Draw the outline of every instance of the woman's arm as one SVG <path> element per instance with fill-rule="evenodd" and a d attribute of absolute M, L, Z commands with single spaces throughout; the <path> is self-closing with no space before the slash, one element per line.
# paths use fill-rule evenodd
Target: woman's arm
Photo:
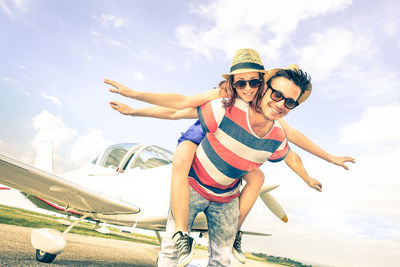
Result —
<path fill-rule="evenodd" d="M 342 167 L 348 170 L 349 168 L 344 163 L 349 162 L 355 163 L 355 159 L 351 157 L 343 156 L 334 156 L 330 154 L 326 151 L 314 143 L 303 134 L 299 131 L 293 128 L 283 119 L 278 120 L 286 134 L 288 140 L 303 149 L 316 156 L 329 162 Z"/>
<path fill-rule="evenodd" d="M 103 82 L 110 85 L 114 87 L 109 89 L 110 92 L 117 93 L 123 96 L 146 102 L 154 105 L 177 109 L 182 109 L 192 107 L 196 107 L 201 105 L 212 100 L 217 99 L 222 97 L 226 97 L 226 93 L 225 89 L 221 85 L 218 91 L 213 89 L 197 95 L 191 96 L 185 96 L 180 94 L 170 93 L 157 93 L 145 92 L 133 90 L 115 81 L 105 79 Z"/>
<path fill-rule="evenodd" d="M 305 183 L 306 183 L 311 187 L 320 192 L 322 192 L 322 184 L 317 180 L 309 176 L 306 170 L 305 169 L 301 159 L 293 150 L 289 150 L 289 152 L 287 156 L 286 156 L 284 160 L 287 165 L 297 174 L 302 178 Z"/>
<path fill-rule="evenodd" d="M 174 120 L 181 119 L 191 119 L 198 118 L 198 116 L 196 108 L 192 108 L 180 109 L 180 110 L 163 107 L 157 106 L 136 109 L 129 106 L 123 103 L 116 101 L 111 101 L 110 104 L 111 107 L 119 112 L 124 115 L 127 115 L 143 117 L 150 117 L 154 118 Z"/>

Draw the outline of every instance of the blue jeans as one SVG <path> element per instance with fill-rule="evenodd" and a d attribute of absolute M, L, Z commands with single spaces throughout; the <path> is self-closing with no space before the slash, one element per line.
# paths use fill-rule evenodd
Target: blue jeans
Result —
<path fill-rule="evenodd" d="M 191 230 L 194 220 L 198 213 L 204 212 L 207 218 L 209 235 L 209 257 L 208 266 L 230 266 L 232 250 L 233 245 L 237 231 L 237 227 L 239 216 L 239 199 L 235 198 L 231 202 L 223 203 L 212 202 L 204 198 L 200 195 L 192 188 L 190 188 L 189 213 L 189 222 L 188 229 Z M 175 232 L 175 225 L 171 209 L 170 207 L 166 228 L 166 233 L 162 241 L 158 262 L 158 266 L 167 267 L 176 266 L 177 262 L 177 251 L 172 237 Z"/>

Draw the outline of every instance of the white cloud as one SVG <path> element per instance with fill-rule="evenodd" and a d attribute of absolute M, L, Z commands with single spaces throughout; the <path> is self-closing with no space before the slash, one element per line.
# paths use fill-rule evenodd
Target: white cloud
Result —
<path fill-rule="evenodd" d="M 102 35 L 98 32 L 94 31 L 91 31 L 91 34 L 97 37 L 103 42 L 111 45 L 120 47 L 128 51 L 128 53 L 132 55 L 132 56 L 136 56 L 136 54 L 130 47 L 130 46 L 124 43 L 114 39 L 106 37 Z"/>
<path fill-rule="evenodd" d="M 101 24 L 108 27 L 119 28 L 124 26 L 127 25 L 127 20 L 123 18 L 116 17 L 115 15 L 109 14 L 103 14 L 98 18 Z"/>
<path fill-rule="evenodd" d="M 395 36 L 398 30 L 400 21 L 399 20 L 398 18 L 391 18 L 384 23 L 383 24 L 383 32 L 387 34 L 389 36 Z"/>
<path fill-rule="evenodd" d="M 100 149 L 110 144 L 104 137 L 101 131 L 96 129 L 91 129 L 87 134 L 79 137 L 73 145 L 69 153 L 68 157 L 72 163 L 76 166 L 81 166 L 87 163 L 95 158 L 98 154 Z"/>
<path fill-rule="evenodd" d="M 13 17 L 14 17 L 14 14 L 8 6 L 5 0 L 1 0 L 0 3 L 0 7 L 8 16 Z"/>
<path fill-rule="evenodd" d="M 24 12 L 26 13 L 30 11 L 31 10 L 32 2 L 31 0 L 13 0 L 9 1 L 5 0 L 1 0 L 0 3 L 0 9 L 4 11 L 9 17 L 14 18 L 16 13 L 20 12 Z"/>
<path fill-rule="evenodd" d="M 300 21 L 313 17 L 327 14 L 328 13 L 339 11 L 347 7 L 353 1 L 349 0 L 335 1 L 337 0 L 323 1 L 314 0 L 302 1 L 296 1 L 290 0 L 273 2 L 261 0 L 251 0 L 245 2 L 238 0 L 218 0 L 205 5 L 192 2 L 190 12 L 198 15 L 208 21 L 208 24 L 198 25 L 194 25 L 188 24 L 179 26 L 176 30 L 176 34 L 180 43 L 200 55 L 205 55 L 210 59 L 215 51 L 222 51 L 231 56 L 238 47 L 252 47 L 256 49 L 268 59 L 279 57 L 280 47 L 287 42 L 289 36 L 297 27 Z"/>
<path fill-rule="evenodd" d="M 90 61 L 94 60 L 95 58 L 96 57 L 90 54 L 86 54 L 84 57 L 85 60 Z"/>
<path fill-rule="evenodd" d="M 361 56 L 364 61 L 366 57 L 370 58 L 375 53 L 375 49 L 373 49 L 370 41 L 366 38 L 362 36 L 354 34 L 347 29 L 339 28 L 330 28 L 323 33 L 315 33 L 311 35 L 312 43 L 299 49 L 295 49 L 297 56 L 299 56 L 300 60 L 299 62 L 302 68 L 307 69 L 312 75 L 314 80 L 323 80 L 337 74 L 334 70 L 343 69 L 344 63 L 351 63 L 356 58 Z"/>
<path fill-rule="evenodd" d="M 339 143 L 346 144 L 352 144 L 361 146 L 367 148 L 372 148 L 377 149 L 384 145 L 389 147 L 398 146 L 400 142 L 399 135 L 400 137 L 400 126 L 397 122 L 400 115 L 400 104 L 397 103 L 384 106 L 372 106 L 367 108 L 363 113 L 361 119 L 345 126 L 339 131 L 340 134 Z"/>
<path fill-rule="evenodd" d="M 20 82 L 19 80 L 4 76 L 3 78 L 3 82 L 4 81 L 7 83 L 14 85 L 19 84 Z"/>
<path fill-rule="evenodd" d="M 169 72 L 171 72 L 175 70 L 175 67 L 173 63 L 168 63 L 165 65 L 165 69 Z"/>
<path fill-rule="evenodd" d="M 51 101 L 55 104 L 59 106 L 61 106 L 61 102 L 58 97 L 50 96 L 43 93 L 41 95 L 42 97 Z"/>
<path fill-rule="evenodd" d="M 33 118 L 33 127 L 38 130 L 38 131 L 33 140 L 32 144 L 35 148 L 39 148 L 40 144 L 43 140 L 52 140 L 55 149 L 60 146 L 64 144 L 70 140 L 77 135 L 77 131 L 72 129 L 68 128 L 63 121 L 60 115 L 54 115 L 45 110 L 43 110 L 40 114 Z"/>
<path fill-rule="evenodd" d="M 139 81 L 144 81 L 145 79 L 145 77 L 143 73 L 139 71 L 134 71 L 134 72 L 133 74 L 135 79 Z"/>

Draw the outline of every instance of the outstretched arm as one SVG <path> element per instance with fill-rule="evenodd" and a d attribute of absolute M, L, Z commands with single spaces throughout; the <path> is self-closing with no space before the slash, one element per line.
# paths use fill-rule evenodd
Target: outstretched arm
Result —
<path fill-rule="evenodd" d="M 345 156 L 333 156 L 310 140 L 303 134 L 299 131 L 293 128 L 283 119 L 279 119 L 279 123 L 280 123 L 287 136 L 288 140 L 301 148 L 318 157 L 336 165 L 341 166 L 347 170 L 350 168 L 344 163 L 349 162 L 355 163 L 355 159 L 351 157 Z"/>
<path fill-rule="evenodd" d="M 196 107 L 201 105 L 212 100 L 217 99 L 222 97 L 226 97 L 226 92 L 224 86 L 220 86 L 218 90 L 213 89 L 197 95 L 191 96 L 185 96 L 180 94 L 170 93 L 158 93 L 144 92 L 131 89 L 115 81 L 105 79 L 103 82 L 110 85 L 114 87 L 109 89 L 110 92 L 117 93 L 123 96 L 128 97 L 145 102 L 155 105 L 160 106 L 177 109 L 182 109 L 192 107 Z"/>
<path fill-rule="evenodd" d="M 110 106 L 122 114 L 127 115 L 143 117 L 150 117 L 154 118 L 174 120 L 181 119 L 189 119 L 198 118 L 197 112 L 195 108 L 191 108 L 181 109 L 180 110 L 163 107 L 158 106 L 154 106 L 145 108 L 140 108 L 136 109 L 129 106 L 123 103 L 116 101 L 110 101 Z"/>
<path fill-rule="evenodd" d="M 284 160 L 287 165 L 297 174 L 302 178 L 304 182 L 305 182 L 311 187 L 320 192 L 322 192 L 322 184 L 317 180 L 309 176 L 306 170 L 305 169 L 301 159 L 293 150 L 289 150 L 288 154 Z"/>

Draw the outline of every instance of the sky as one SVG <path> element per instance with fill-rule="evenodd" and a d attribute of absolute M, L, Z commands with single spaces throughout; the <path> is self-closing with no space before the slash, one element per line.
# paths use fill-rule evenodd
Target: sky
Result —
<path fill-rule="evenodd" d="M 288 0 L 274 1 L 260 0 L 170 1 L 74 0 L 70 1 L 26 0 L 0 0 L 0 126 L 0 153 L 33 164 L 40 141 L 52 137 L 54 144 L 54 168 L 56 173 L 72 170 L 95 158 L 101 149 L 110 144 L 126 142 L 152 143 L 174 150 L 177 138 L 193 121 L 189 120 L 169 121 L 124 116 L 108 107 L 109 100 L 117 100 L 135 107 L 146 107 L 142 103 L 109 93 L 102 79 L 110 78 L 137 90 L 194 95 L 216 86 L 228 70 L 235 50 L 249 46 L 259 52 L 266 68 L 284 67 L 294 62 L 311 75 L 313 90 L 310 98 L 286 116 L 286 121 L 333 155 L 353 156 L 356 160 L 347 171 L 315 157 L 291 144 L 292 149 L 300 155 L 309 174 L 323 183 L 323 192 L 319 193 L 309 187 L 282 163 L 267 163 L 262 167 L 268 183 L 281 185 L 273 193 L 287 213 L 289 224 L 280 223 L 258 200 L 243 228 L 254 226 L 273 235 L 267 238 L 243 237 L 243 250 L 258 251 L 271 255 L 287 257 L 322 266 L 399 266 L 400 236 L 400 184 L 397 166 L 400 155 L 400 125 L 396 122 L 400 116 L 400 11 L 396 0 L 373 1 L 369 0 Z M 4 191 L 0 193 L 3 202 L 11 204 L 16 200 Z"/>

